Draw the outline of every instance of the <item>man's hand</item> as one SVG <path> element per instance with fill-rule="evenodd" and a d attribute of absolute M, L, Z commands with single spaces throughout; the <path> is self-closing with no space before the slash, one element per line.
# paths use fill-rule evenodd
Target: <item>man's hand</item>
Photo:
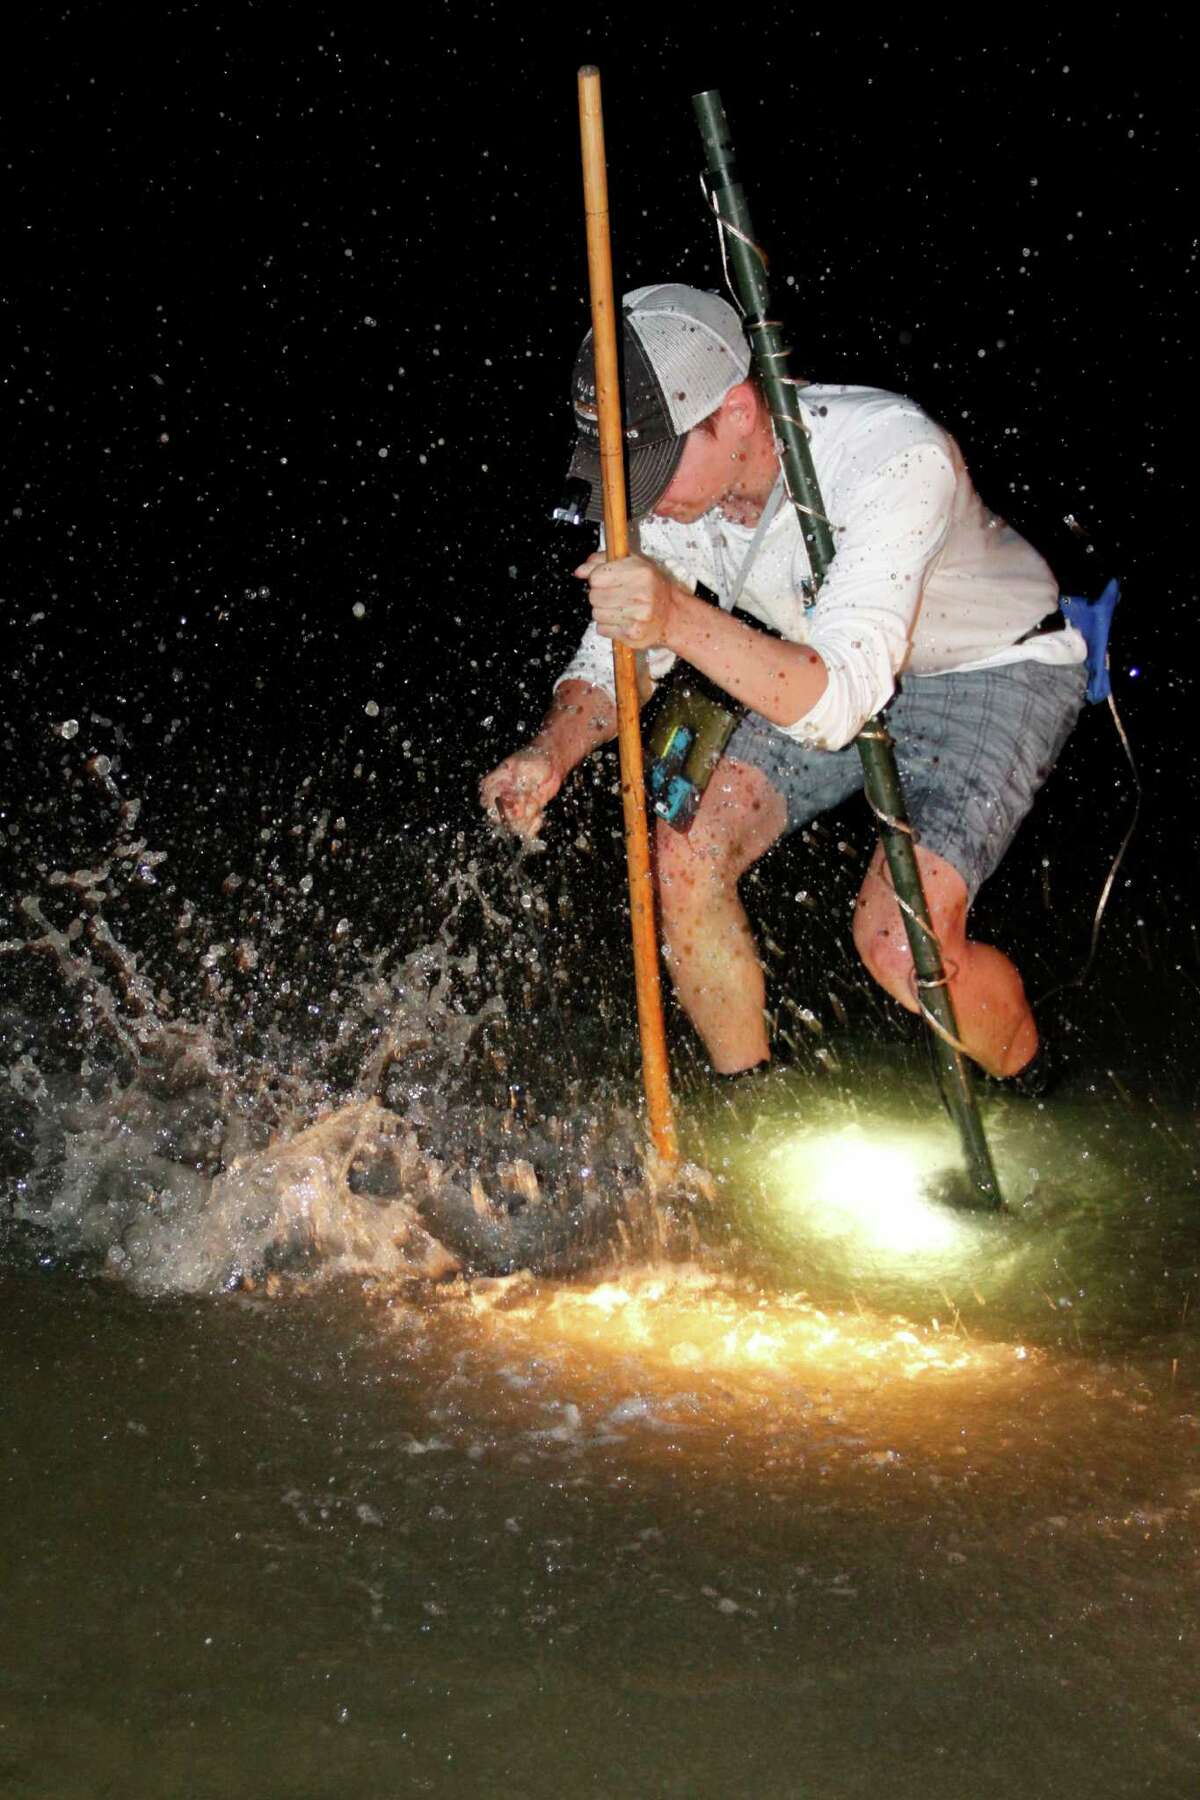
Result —
<path fill-rule="evenodd" d="M 636 554 L 611 562 L 598 552 L 589 557 L 573 574 L 588 582 L 594 622 L 600 635 L 638 651 L 667 646 L 678 590 L 668 573 L 654 561 Z"/>
<path fill-rule="evenodd" d="M 559 791 L 564 776 L 553 758 L 545 749 L 530 746 L 513 753 L 480 782 L 480 801 L 493 822 L 521 837 L 532 838 L 540 831 L 546 807 Z"/>

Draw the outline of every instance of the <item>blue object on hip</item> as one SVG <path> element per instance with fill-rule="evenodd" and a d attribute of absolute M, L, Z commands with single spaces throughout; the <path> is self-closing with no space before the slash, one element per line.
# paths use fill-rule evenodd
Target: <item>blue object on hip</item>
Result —
<path fill-rule="evenodd" d="M 686 829 L 698 808 L 701 792 L 683 771 L 695 737 L 694 729 L 678 724 L 671 731 L 662 753 L 650 762 L 649 779 L 655 813 L 677 829 Z"/>
<path fill-rule="evenodd" d="M 1110 697 L 1111 689 L 1107 661 L 1108 641 L 1114 609 L 1120 597 L 1120 585 L 1118 579 L 1111 579 L 1096 600 L 1065 596 L 1060 599 L 1060 609 L 1068 624 L 1080 631 L 1087 646 L 1088 683 L 1086 693 L 1087 700 L 1095 704 Z"/>

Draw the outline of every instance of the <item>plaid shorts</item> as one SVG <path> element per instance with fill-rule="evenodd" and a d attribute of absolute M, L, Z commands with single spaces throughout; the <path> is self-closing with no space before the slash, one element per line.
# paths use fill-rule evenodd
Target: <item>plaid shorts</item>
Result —
<path fill-rule="evenodd" d="M 1028 659 L 991 669 L 908 679 L 884 711 L 917 843 L 945 859 L 964 877 L 971 900 L 1000 861 L 1066 741 L 1081 709 L 1087 678 L 1085 665 L 1050 665 Z M 725 754 L 761 770 L 787 803 L 789 833 L 845 800 L 863 787 L 861 761 L 855 744 L 833 752 L 813 749 L 787 737 L 755 712 L 740 721 Z"/>

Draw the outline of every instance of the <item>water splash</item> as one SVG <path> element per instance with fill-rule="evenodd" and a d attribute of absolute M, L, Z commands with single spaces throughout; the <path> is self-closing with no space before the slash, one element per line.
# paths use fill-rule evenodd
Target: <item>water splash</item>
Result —
<path fill-rule="evenodd" d="M 228 986 L 210 984 L 211 1003 L 201 1019 L 180 1018 L 142 960 L 119 941 L 104 916 L 118 875 L 143 880 L 162 858 L 127 839 L 97 867 L 51 876 L 45 896 L 27 895 L 19 905 L 29 935 L 0 946 L 11 957 L 43 959 L 72 1053 L 55 1057 L 28 1018 L 10 1015 L 1 1047 L 28 1152 L 13 1173 L 9 1229 L 44 1260 L 79 1258 L 145 1293 L 207 1293 L 254 1284 L 281 1271 L 368 1271 L 374 1279 L 440 1279 L 461 1271 L 578 1270 L 632 1246 L 660 1248 L 686 1216 L 647 1193 L 638 1120 L 614 1089 L 576 1079 L 560 1057 L 549 1105 L 512 1080 L 503 1041 L 513 1010 L 499 991 L 486 992 L 477 945 L 459 946 L 460 914 L 472 904 L 491 929 L 512 935 L 514 920 L 492 903 L 476 865 L 452 872 L 438 932 L 399 958 L 377 955 L 331 990 L 332 1007 L 309 1009 L 323 1029 L 285 1031 L 275 1016 L 251 1034 Z M 269 957 L 244 938 L 241 968 L 265 979 Z M 70 921 L 51 916 L 65 900 Z"/>

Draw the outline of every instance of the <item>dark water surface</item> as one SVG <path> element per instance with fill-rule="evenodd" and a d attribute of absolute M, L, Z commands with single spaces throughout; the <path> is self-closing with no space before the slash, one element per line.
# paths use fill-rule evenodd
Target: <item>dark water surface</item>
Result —
<path fill-rule="evenodd" d="M 990 1096 L 984 1105 L 1010 1216 L 964 1215 L 929 1198 L 957 1154 L 931 1089 L 923 1047 L 857 977 L 841 925 L 859 875 L 844 853 L 811 852 L 831 890 L 820 913 L 795 905 L 796 860 L 750 889 L 792 1064 L 748 1097 L 716 1094 L 675 1015 L 669 1022 L 688 1154 L 703 1169 L 659 1241 L 616 1231 L 637 1176 L 635 1034 L 615 862 L 587 851 L 607 817 L 576 801 L 571 853 L 527 863 L 462 832 L 444 859 L 381 838 L 366 875 L 338 875 L 325 841 L 341 815 L 296 808 L 228 857 L 243 885 L 192 882 L 185 843 L 140 886 L 142 821 L 123 807 L 116 851 L 52 848 L 13 891 L 0 1025 L 6 1125 L 0 1287 L 4 1467 L 0 1492 L 0 1792 L 17 1800 L 387 1799 L 413 1794 L 865 1797 L 1192 1797 L 1200 1787 L 1195 1530 L 1200 1500 L 1199 1250 L 1193 947 L 1139 900 L 1120 899 L 1091 988 L 1052 999 L 1042 1016 L 1070 1064 L 1065 1088 L 1044 1105 Z M 399 1220 L 445 1235 L 542 1216 L 597 1228 L 571 1276 L 487 1273 L 411 1281 L 390 1251 Z M 1066 973 L 1087 912 L 1032 911 L 1036 838 L 987 903 L 1036 984 Z M 355 1186 L 355 1158 L 371 1134 L 391 1144 L 391 1187 Z M 403 895 L 408 914 L 384 932 L 354 910 L 354 889 Z"/>
<path fill-rule="evenodd" d="M 949 1216 L 958 1236 L 906 1279 L 901 1245 L 871 1249 L 815 1212 L 767 1229 L 775 1276 L 747 1273 L 746 1250 L 673 1267 L 609 1267 L 573 1283 L 516 1278 L 419 1288 L 359 1277 L 201 1299 L 142 1299 L 113 1282 L 54 1271 L 9 1273 L 0 1292 L 6 1424 L 1 1534 L 6 1615 L 0 1681 L 0 1791 L 32 1800 L 156 1796 L 382 1797 L 429 1793 L 898 1796 L 1193 1795 L 1200 1763 L 1195 1651 L 1200 1424 L 1190 1271 L 1157 1254 L 1186 1228 L 1191 1201 L 1158 1193 L 1151 1227 L 1126 1188 L 1131 1167 L 1157 1183 L 1173 1166 L 1135 1115 L 1083 1230 L 1038 1189 L 1008 1225 Z M 743 1214 L 763 1213 L 783 1126 L 776 1106 L 762 1184 L 737 1174 Z M 998 1132 L 1010 1185 L 1032 1128 L 1008 1114 Z M 1108 1294 L 1121 1299 L 1068 1319 L 1094 1277 Z M 1079 1154 L 1078 1119 L 1062 1134 L 1060 1159 Z"/>

